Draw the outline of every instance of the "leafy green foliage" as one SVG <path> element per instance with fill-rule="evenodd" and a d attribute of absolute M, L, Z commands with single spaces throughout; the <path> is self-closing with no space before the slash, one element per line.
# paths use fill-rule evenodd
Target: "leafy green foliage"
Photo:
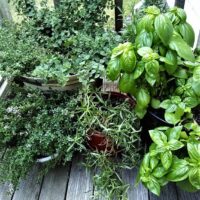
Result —
<path fill-rule="evenodd" d="M 199 190 L 200 179 L 199 178 L 200 145 L 199 140 L 199 125 L 191 123 L 193 124 L 188 124 L 185 128 L 187 127 L 186 132 L 184 130 L 182 126 L 176 126 L 172 128 L 166 127 L 159 127 L 153 130 L 149 131 L 151 138 L 153 141 L 149 149 L 149 152 L 144 156 L 139 172 L 137 181 L 141 180 L 146 187 L 152 192 L 157 195 L 159 195 L 162 186 L 166 185 L 168 181 L 176 182 L 181 183 L 184 181 L 186 181 L 192 191 Z M 182 154 L 177 150 L 182 149 L 182 151 L 187 151 L 186 155 Z M 195 130 L 193 133 L 192 129 Z"/>

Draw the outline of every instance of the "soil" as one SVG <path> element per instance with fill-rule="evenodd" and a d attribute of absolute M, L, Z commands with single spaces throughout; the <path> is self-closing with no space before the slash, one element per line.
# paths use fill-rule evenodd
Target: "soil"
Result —
<path fill-rule="evenodd" d="M 200 125 L 200 106 L 196 108 L 193 110 L 193 112 L 195 121 Z"/>

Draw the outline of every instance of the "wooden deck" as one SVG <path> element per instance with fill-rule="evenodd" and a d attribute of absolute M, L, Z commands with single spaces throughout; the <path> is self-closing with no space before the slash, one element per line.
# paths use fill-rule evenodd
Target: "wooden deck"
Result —
<path fill-rule="evenodd" d="M 21 181 L 20 185 L 18 190 L 9 193 L 10 189 L 9 184 L 0 185 L 0 200 L 90 200 L 95 191 L 95 188 L 92 182 L 92 177 L 93 173 L 88 171 L 83 167 L 76 161 L 81 161 L 82 157 L 80 156 L 76 156 L 71 163 L 64 167 L 59 166 L 51 171 L 38 182 L 37 177 L 41 165 L 35 165 L 29 174 L 26 179 Z M 132 170 L 126 170 L 121 172 L 124 181 L 131 184 L 128 194 L 129 200 L 200 200 L 200 192 L 194 193 L 189 193 L 182 191 L 173 184 L 170 184 L 164 188 L 160 197 L 156 197 L 140 184 L 139 187 L 134 188 L 134 184 L 137 171 L 136 169 Z M 106 200 L 103 196 L 98 200 Z"/>

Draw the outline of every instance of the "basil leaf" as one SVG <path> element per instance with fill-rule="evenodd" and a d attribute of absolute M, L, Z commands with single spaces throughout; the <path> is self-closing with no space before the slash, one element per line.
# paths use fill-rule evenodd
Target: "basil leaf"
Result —
<path fill-rule="evenodd" d="M 138 49 L 137 53 L 141 56 L 143 57 L 145 54 L 149 54 L 153 53 L 153 50 L 149 47 L 140 47 L 142 48 Z"/>
<path fill-rule="evenodd" d="M 171 103 L 172 102 L 168 99 L 163 101 L 162 101 L 160 105 L 160 108 L 166 109 L 170 107 Z"/>
<path fill-rule="evenodd" d="M 188 153 L 190 157 L 191 158 L 195 160 L 200 161 L 200 142 L 195 142 L 197 143 L 193 142 L 195 143 L 187 143 L 187 147 Z"/>
<path fill-rule="evenodd" d="M 196 81 L 200 82 L 200 66 L 199 66 L 195 68 L 193 72 L 193 77 L 194 81 Z"/>
<path fill-rule="evenodd" d="M 128 93 L 135 95 L 136 91 L 135 81 L 133 76 L 133 72 L 132 74 L 124 73 L 123 74 L 120 79 L 119 82 L 119 89 L 121 92 Z"/>
<path fill-rule="evenodd" d="M 169 46 L 172 50 L 175 50 L 180 57 L 186 60 L 193 62 L 195 61 L 195 58 L 191 49 L 188 45 L 181 37 L 181 36 L 176 33 L 174 33 L 170 39 Z"/>
<path fill-rule="evenodd" d="M 134 69 L 136 65 L 136 58 L 134 50 L 125 50 L 121 56 L 120 59 L 120 65 L 123 70 L 127 73 L 129 73 L 133 72 Z"/>
<path fill-rule="evenodd" d="M 157 76 L 159 72 L 159 65 L 158 61 L 154 60 L 150 61 L 145 64 L 145 69 L 149 76 L 153 78 Z"/>
<path fill-rule="evenodd" d="M 163 166 L 166 170 L 169 169 L 170 165 L 171 167 L 172 161 L 172 152 L 171 151 L 167 151 L 162 153 L 161 154 L 161 162 Z"/>
<path fill-rule="evenodd" d="M 178 68 L 175 72 L 174 74 L 173 72 L 173 76 L 177 78 L 186 79 L 188 78 L 187 70 L 186 69 Z"/>
<path fill-rule="evenodd" d="M 160 195 L 160 184 L 158 183 L 159 182 L 154 179 L 150 180 L 149 183 L 148 181 L 146 185 L 147 187 L 150 191 L 158 196 Z"/>
<path fill-rule="evenodd" d="M 158 15 L 155 19 L 154 26 L 155 24 L 155 30 L 158 35 L 163 43 L 163 44 L 168 45 L 170 41 L 173 34 L 173 26 L 171 22 L 165 15 L 162 14 Z"/>
<path fill-rule="evenodd" d="M 160 178 L 166 175 L 167 174 L 167 170 L 162 166 L 160 165 L 156 167 L 153 171 L 152 175 L 157 178 Z"/>
<path fill-rule="evenodd" d="M 137 34 L 135 42 L 137 49 L 138 49 L 142 47 L 151 47 L 153 42 L 153 35 L 150 31 L 148 34 L 148 32 L 144 30 L 142 31 L 141 32 L 138 36 Z"/>
<path fill-rule="evenodd" d="M 198 97 L 194 96 L 192 96 L 184 98 L 183 102 L 185 103 L 187 107 L 192 108 L 194 108 L 199 105 L 200 101 Z"/>
<path fill-rule="evenodd" d="M 181 181 L 187 178 L 188 177 L 189 169 L 188 162 L 182 159 L 174 158 L 174 159 L 171 166 L 168 175 L 167 173 L 167 178 L 169 181 L 176 182 Z"/>
<path fill-rule="evenodd" d="M 168 144 L 170 148 L 170 150 L 174 150 L 172 151 L 177 150 L 181 148 L 184 147 L 184 144 L 181 142 L 177 140 L 173 139 L 169 141 Z"/>
<path fill-rule="evenodd" d="M 137 25 L 137 33 L 140 33 L 141 31 L 145 29 L 145 30 L 149 32 L 153 31 L 153 25 L 154 19 L 154 15 L 150 14 L 149 14 L 147 15 L 146 15 L 141 19 Z"/>
<path fill-rule="evenodd" d="M 116 59 L 111 59 L 108 64 L 107 69 L 107 76 L 110 80 L 114 81 L 117 80 L 120 74 L 120 70 L 121 71 L 119 59 L 115 58 Z"/>
<path fill-rule="evenodd" d="M 168 140 L 169 141 L 173 139 L 177 140 L 181 137 L 180 136 L 182 130 L 182 126 L 177 126 L 173 128 L 171 128 L 169 129 Z"/>
<path fill-rule="evenodd" d="M 181 119 L 181 117 L 180 116 L 173 113 L 171 113 L 165 112 L 165 113 L 164 117 L 167 122 L 171 124 L 175 124 L 174 125 L 178 123 Z"/>
<path fill-rule="evenodd" d="M 177 8 L 176 12 L 178 16 L 181 20 L 181 21 L 185 22 L 187 17 L 186 12 L 185 13 L 184 9 L 180 8 Z"/>
<path fill-rule="evenodd" d="M 140 88 L 137 93 L 136 98 L 136 100 L 137 104 L 138 104 L 142 107 L 147 107 L 150 102 L 150 96 L 149 91 L 145 88 Z"/>
<path fill-rule="evenodd" d="M 165 67 L 166 71 L 170 74 L 173 74 L 176 70 L 178 66 L 177 65 L 177 55 L 175 51 L 168 50 L 166 55 L 166 59 L 171 62 L 171 64 L 167 63 L 166 62 Z"/>
<path fill-rule="evenodd" d="M 192 88 L 197 96 L 200 97 L 200 81 L 193 81 L 192 84 Z"/>
<path fill-rule="evenodd" d="M 136 79 L 140 77 L 144 71 L 145 67 L 145 63 L 141 61 L 139 61 L 136 66 L 135 71 L 134 69 L 133 75 L 134 79 Z"/>
<path fill-rule="evenodd" d="M 135 112 L 138 118 L 141 119 L 144 117 L 147 112 L 147 108 L 145 107 L 143 107 L 138 104 L 136 104 L 135 108 Z"/>
<path fill-rule="evenodd" d="M 150 161 L 150 165 L 151 169 L 153 169 L 158 165 L 159 161 L 157 157 L 151 157 Z"/>
<path fill-rule="evenodd" d="M 178 28 L 179 32 L 183 38 L 189 46 L 193 47 L 195 39 L 195 34 L 193 29 L 191 25 L 186 22 L 184 23 L 182 23 L 178 25 Z"/>
<path fill-rule="evenodd" d="M 142 162 L 142 166 L 143 166 L 145 170 L 149 170 L 150 161 L 150 157 L 151 158 L 149 153 L 145 154 L 145 155 Z"/>
<path fill-rule="evenodd" d="M 164 145 L 165 142 L 167 142 L 167 137 L 163 132 L 156 130 L 150 130 L 149 132 L 150 136 L 154 143 L 158 145 L 158 146 L 163 145 Z"/>
<path fill-rule="evenodd" d="M 192 168 L 189 173 L 189 180 L 192 185 L 199 190 L 200 188 L 200 168 L 198 165 L 196 168 Z"/>
<path fill-rule="evenodd" d="M 154 85 L 156 82 L 158 78 L 159 77 L 148 76 L 150 75 L 146 73 L 145 76 L 146 81 L 152 86 L 154 86 Z"/>

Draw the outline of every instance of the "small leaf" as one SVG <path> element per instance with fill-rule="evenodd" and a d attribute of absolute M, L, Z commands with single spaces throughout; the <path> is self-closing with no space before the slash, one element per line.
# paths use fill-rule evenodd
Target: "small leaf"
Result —
<path fill-rule="evenodd" d="M 166 101 L 165 99 L 162 103 L 161 101 L 160 108 L 166 109 L 170 107 L 171 103 L 171 102 L 168 98 Z"/>
<path fill-rule="evenodd" d="M 134 79 L 138 79 L 142 74 L 144 71 L 145 67 L 145 63 L 141 61 L 139 61 L 136 66 L 135 71 L 134 69 L 133 75 Z"/>
<path fill-rule="evenodd" d="M 151 157 L 150 160 L 150 165 L 151 169 L 153 169 L 158 165 L 159 161 L 157 157 Z"/>
<path fill-rule="evenodd" d="M 191 158 L 198 161 L 200 160 L 200 143 L 198 142 L 194 143 L 196 142 L 192 143 L 187 143 L 187 148 L 190 158 Z"/>
<path fill-rule="evenodd" d="M 166 175 L 168 171 L 162 166 L 160 165 L 156 167 L 153 172 L 152 175 L 157 178 L 160 178 Z"/>
<path fill-rule="evenodd" d="M 158 196 L 160 195 L 160 184 L 155 180 L 154 179 L 150 180 L 149 183 L 148 181 L 146 187 L 147 185 L 147 187 L 150 191 Z"/>
<path fill-rule="evenodd" d="M 154 143 L 155 143 L 160 146 L 160 145 L 164 145 L 165 142 L 167 142 L 167 137 L 163 132 L 156 130 L 151 130 L 149 131 L 150 135 L 150 136 Z"/>
<path fill-rule="evenodd" d="M 174 125 L 178 123 L 181 119 L 181 117 L 173 113 L 171 113 L 165 112 L 165 113 L 164 117 L 167 122 Z"/>
<path fill-rule="evenodd" d="M 182 126 L 177 126 L 173 128 L 171 128 L 169 129 L 168 140 L 169 141 L 173 139 L 177 140 L 181 137 L 180 136 L 182 130 Z"/>
<path fill-rule="evenodd" d="M 161 161 L 163 166 L 166 170 L 169 169 L 170 165 L 171 167 L 172 161 L 172 152 L 171 151 L 167 151 L 163 153 L 161 153 Z"/>
<path fill-rule="evenodd" d="M 137 92 L 136 96 L 136 100 L 137 104 L 141 106 L 142 107 L 146 108 L 150 102 L 150 96 L 149 91 L 145 88 L 140 88 Z"/>

